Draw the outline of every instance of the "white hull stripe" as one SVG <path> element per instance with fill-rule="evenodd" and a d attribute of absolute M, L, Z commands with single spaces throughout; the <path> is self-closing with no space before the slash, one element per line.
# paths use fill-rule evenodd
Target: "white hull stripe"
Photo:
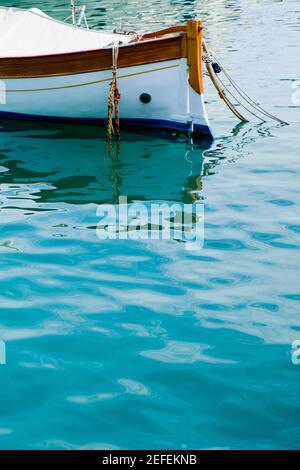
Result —
<path fill-rule="evenodd" d="M 89 82 L 70 85 L 61 86 L 44 88 L 24 89 L 0 89 L 0 93 L 20 93 L 33 92 L 52 91 L 62 89 L 68 89 L 81 87 L 98 84 L 109 81 L 111 81 L 111 77 L 107 77 L 109 78 Z M 133 73 L 131 74 L 121 75 L 116 78 L 120 79 L 127 78 L 131 77 L 150 73 L 164 70 L 179 67 L 177 63 L 176 65 L 172 65 L 164 67 Z"/>

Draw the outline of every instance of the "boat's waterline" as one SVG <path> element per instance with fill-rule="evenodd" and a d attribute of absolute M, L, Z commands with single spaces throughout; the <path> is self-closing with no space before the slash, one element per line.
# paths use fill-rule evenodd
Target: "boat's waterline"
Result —
<path fill-rule="evenodd" d="M 195 138 L 199 137 L 206 140 L 209 146 L 213 138 L 209 126 L 196 125 L 191 133 L 190 125 L 173 121 L 152 119 L 137 119 L 129 118 L 121 120 L 121 126 L 129 130 L 138 128 L 146 130 L 149 129 L 159 131 L 177 132 L 179 133 L 190 134 Z M 66 118 L 54 116 L 51 117 L 47 116 L 39 116 L 35 115 L 0 112 L 0 118 L 5 119 L 11 119 L 28 121 L 47 122 L 60 122 L 73 124 L 92 125 L 99 125 L 103 127 L 107 124 L 107 118 L 94 118 Z"/>

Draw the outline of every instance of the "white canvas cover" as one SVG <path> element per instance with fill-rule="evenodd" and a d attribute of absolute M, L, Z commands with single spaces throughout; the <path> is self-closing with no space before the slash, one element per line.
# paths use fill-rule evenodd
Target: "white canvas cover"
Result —
<path fill-rule="evenodd" d="M 132 36 L 93 31 L 77 27 L 51 18 L 40 10 L 35 8 L 28 10 L 6 7 L 0 7 L 0 57 L 14 57 L 33 56 L 91 50 L 105 47 L 115 41 L 120 41 L 127 44 L 132 38 Z"/>

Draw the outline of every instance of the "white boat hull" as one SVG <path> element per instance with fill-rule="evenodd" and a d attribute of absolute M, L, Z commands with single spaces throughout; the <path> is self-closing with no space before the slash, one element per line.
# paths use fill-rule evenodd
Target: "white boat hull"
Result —
<path fill-rule="evenodd" d="M 121 94 L 120 109 L 121 126 L 125 125 L 161 128 L 188 133 L 212 137 L 202 95 L 195 92 L 189 85 L 187 59 L 180 59 L 118 69 L 118 86 Z M 0 116 L 20 119 L 77 121 L 90 123 L 95 122 L 105 124 L 107 120 L 107 112 L 109 87 L 111 79 L 111 70 L 97 72 L 37 78 L 31 78 L 1 79 L 0 84 L 1 93 L 0 100 Z M 141 102 L 140 97 L 143 92 L 151 95 L 151 101 L 147 104 Z"/>

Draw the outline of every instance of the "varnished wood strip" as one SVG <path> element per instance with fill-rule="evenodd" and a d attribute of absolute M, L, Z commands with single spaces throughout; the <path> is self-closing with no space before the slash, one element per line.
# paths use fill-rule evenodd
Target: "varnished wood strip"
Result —
<path fill-rule="evenodd" d="M 183 32 L 181 33 L 186 33 L 186 25 L 176 25 L 178 26 L 174 26 L 163 29 L 158 31 L 147 33 L 142 34 L 141 39 L 142 40 L 148 39 L 161 37 L 161 36 L 169 34 Z"/>
<path fill-rule="evenodd" d="M 0 78 L 32 78 L 69 75 L 107 70 L 111 68 L 112 62 L 112 55 L 111 48 L 96 50 L 54 55 L 14 58 L 0 58 Z M 118 62 L 118 68 L 122 68 L 182 58 L 182 39 L 183 33 L 179 33 L 171 36 L 120 46 Z"/>
<path fill-rule="evenodd" d="M 187 54 L 189 70 L 189 82 L 192 88 L 198 93 L 203 93 L 203 82 L 202 59 L 202 22 L 199 20 L 192 20 L 187 23 Z"/>

